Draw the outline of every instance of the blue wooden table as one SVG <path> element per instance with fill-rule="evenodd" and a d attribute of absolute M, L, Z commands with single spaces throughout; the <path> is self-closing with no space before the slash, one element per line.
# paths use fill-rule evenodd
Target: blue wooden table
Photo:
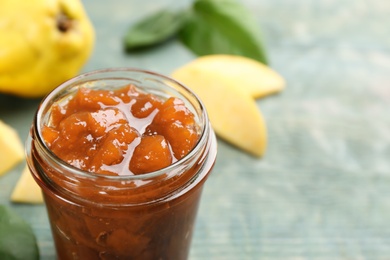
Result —
<path fill-rule="evenodd" d="M 254 13 L 263 33 L 272 67 L 286 78 L 287 89 L 280 94 L 256 101 L 267 122 L 269 146 L 266 155 L 261 159 L 256 159 L 219 140 L 219 154 L 215 169 L 206 185 L 195 231 L 190 259 L 286 259 L 290 260 L 317 259 L 390 259 L 390 25 L 390 1 L 342 0 L 241 0 Z M 123 51 L 122 39 L 128 27 L 139 19 L 159 9 L 176 5 L 178 1 L 169 0 L 151 1 L 125 0 L 99 1 L 83 0 L 96 29 L 97 37 L 95 50 L 84 71 L 109 67 L 137 67 L 167 74 L 196 57 L 176 40 L 150 50 L 129 54 Z M 42 259 L 54 259 L 54 249 L 44 206 L 10 204 L 9 197 L 24 165 L 21 164 L 0 179 L 0 203 L 9 205 L 31 224 L 38 239 Z M 21 137 L 25 139 L 39 100 L 22 100 L 0 95 L 0 118 L 17 129 Z M 180 1 L 183 6 L 190 1 Z"/>

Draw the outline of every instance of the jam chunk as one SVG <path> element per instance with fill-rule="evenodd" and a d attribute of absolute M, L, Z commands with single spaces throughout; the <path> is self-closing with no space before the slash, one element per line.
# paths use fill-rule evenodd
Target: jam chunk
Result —
<path fill-rule="evenodd" d="M 137 131 L 128 124 L 123 124 L 112 130 L 108 132 L 104 139 L 100 143 L 90 165 L 90 171 L 101 173 L 105 172 L 108 173 L 104 170 L 104 166 L 109 166 L 121 163 L 125 156 L 129 145 L 140 135 Z"/>
<path fill-rule="evenodd" d="M 195 145 L 198 139 L 198 132 L 197 125 L 195 121 L 193 113 L 187 108 L 182 100 L 171 97 L 162 105 L 161 110 L 157 113 L 152 122 L 147 129 L 146 134 L 150 135 L 157 134 L 163 135 L 168 141 L 172 148 L 174 156 L 178 159 L 180 159 L 186 155 Z"/>
<path fill-rule="evenodd" d="M 116 96 L 114 91 L 104 90 L 93 90 L 89 88 L 80 88 L 76 95 L 69 102 L 67 107 L 68 113 L 72 113 L 72 111 L 78 111 L 82 110 L 91 111 L 95 111 L 100 109 L 104 106 L 115 106 L 120 103 L 120 99 Z"/>
<path fill-rule="evenodd" d="M 140 144 L 135 148 L 129 167 L 132 172 L 136 174 L 140 174 L 159 170 L 170 165 L 172 162 L 172 156 L 168 144 L 163 135 L 152 135 L 142 137 Z"/>
<path fill-rule="evenodd" d="M 138 118 L 144 118 L 148 116 L 154 111 L 160 109 L 161 109 L 162 103 L 159 99 L 154 96 L 150 94 L 141 94 L 135 99 L 133 105 L 132 103 L 131 111 L 134 116 Z"/>

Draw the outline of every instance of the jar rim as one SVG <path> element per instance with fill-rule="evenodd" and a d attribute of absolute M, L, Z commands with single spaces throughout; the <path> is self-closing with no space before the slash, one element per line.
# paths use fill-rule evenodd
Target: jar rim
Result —
<path fill-rule="evenodd" d="M 80 177 L 95 178 L 102 178 L 113 181 L 137 181 L 147 180 L 177 170 L 182 165 L 189 161 L 197 155 L 207 141 L 208 139 L 210 128 L 207 112 L 203 103 L 196 93 L 180 82 L 172 78 L 159 73 L 147 70 L 129 67 L 118 67 L 114 68 L 99 69 L 87 72 L 74 77 L 64 82 L 54 89 L 44 97 L 34 117 L 33 126 L 34 135 L 37 141 L 39 146 L 51 160 L 65 168 L 67 172 L 71 173 Z M 57 156 L 47 145 L 41 134 L 42 120 L 44 112 L 50 105 L 50 101 L 60 92 L 75 83 L 85 83 L 91 81 L 79 82 L 82 80 L 95 75 L 109 73 L 139 73 L 156 77 L 172 82 L 177 85 L 188 95 L 192 97 L 197 104 L 198 108 L 195 109 L 200 112 L 199 119 L 201 126 L 200 137 L 193 148 L 182 158 L 159 170 L 142 174 L 124 175 L 110 175 L 86 171 L 71 165 Z M 100 79 L 115 79 L 115 77 L 104 77 Z M 130 78 L 123 74 L 120 79 Z M 168 87 L 173 88 L 172 86 L 168 85 Z"/>

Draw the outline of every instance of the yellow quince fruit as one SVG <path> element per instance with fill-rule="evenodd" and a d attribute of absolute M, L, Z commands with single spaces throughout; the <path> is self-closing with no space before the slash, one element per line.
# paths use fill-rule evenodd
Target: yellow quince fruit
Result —
<path fill-rule="evenodd" d="M 213 54 L 199 57 L 192 61 L 178 68 L 171 73 L 172 77 L 190 88 L 201 98 L 207 109 L 211 123 L 217 135 L 232 144 L 256 156 L 260 157 L 264 155 L 267 147 L 267 130 L 266 123 L 262 114 L 256 103 L 255 99 L 279 92 L 285 88 L 285 80 L 275 71 L 263 64 L 252 59 L 235 55 L 217 54 Z"/>
<path fill-rule="evenodd" d="M 175 71 L 172 75 L 172 77 L 190 88 L 201 98 L 207 110 L 212 125 L 217 135 L 223 139 L 240 148 L 256 156 L 261 156 L 265 153 L 267 141 L 267 133 L 265 121 L 253 98 L 239 86 L 223 78 L 217 76 L 211 71 L 203 70 L 193 67 L 184 67 Z"/>
<path fill-rule="evenodd" d="M 17 182 L 11 195 L 11 201 L 17 203 L 27 203 L 36 204 L 43 203 L 43 198 L 41 190 L 38 184 L 35 182 L 29 169 L 26 165 L 23 171 Z"/>
<path fill-rule="evenodd" d="M 0 176 L 7 172 L 23 160 L 24 160 L 24 148 L 20 138 L 16 130 L 7 124 L 0 120 Z"/>
<path fill-rule="evenodd" d="M 0 92 L 26 97 L 41 97 L 66 80 L 77 75 L 91 54 L 94 43 L 94 28 L 88 17 L 80 0 L 0 0 Z"/>

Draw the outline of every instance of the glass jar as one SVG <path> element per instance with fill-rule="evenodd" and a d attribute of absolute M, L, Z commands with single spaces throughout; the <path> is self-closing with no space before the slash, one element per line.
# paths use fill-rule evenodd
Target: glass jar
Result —
<path fill-rule="evenodd" d="M 120 68 L 95 71 L 78 76 L 64 83 L 51 92 L 42 102 L 36 113 L 27 143 L 27 162 L 33 176 L 42 190 L 54 240 L 58 259 L 187 259 L 196 216 L 203 185 L 211 170 L 216 159 L 216 138 L 208 120 L 206 111 L 202 103 L 193 92 L 175 80 L 152 72 L 135 69 Z M 83 171 L 68 164 L 57 157 L 44 142 L 41 133 L 43 126 L 49 123 L 52 105 L 58 102 L 65 102 L 81 87 L 96 89 L 116 89 L 127 84 L 133 84 L 143 91 L 165 98 L 173 96 L 182 99 L 195 116 L 196 121 L 200 128 L 200 137 L 194 148 L 183 158 L 163 169 L 149 173 L 137 175 L 104 175 Z"/>

